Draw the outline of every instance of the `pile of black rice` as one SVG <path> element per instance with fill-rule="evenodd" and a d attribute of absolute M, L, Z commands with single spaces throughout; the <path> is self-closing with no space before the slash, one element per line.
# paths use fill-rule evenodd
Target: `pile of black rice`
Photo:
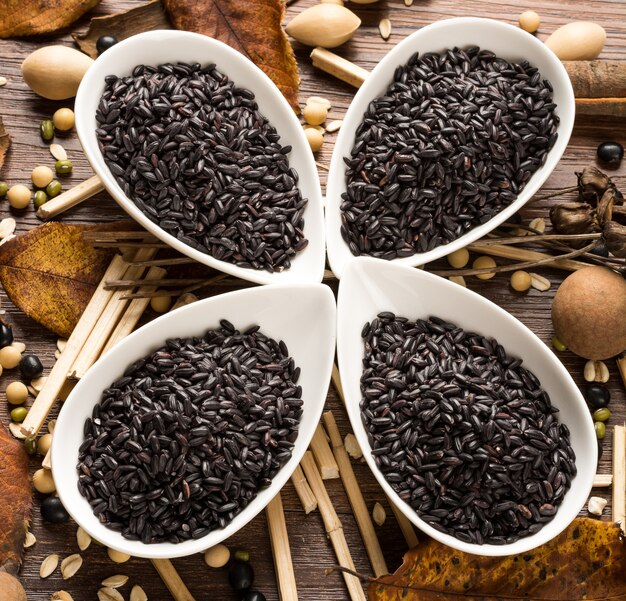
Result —
<path fill-rule="evenodd" d="M 213 65 L 179 63 L 154 66 L 139 65 L 126 77 L 109 76 L 96 113 L 98 144 L 106 163 L 123 191 L 148 218 L 168 233 L 196 250 L 242 267 L 273 272 L 288 269 L 294 256 L 308 244 L 303 232 L 306 201 L 298 187 L 298 174 L 289 164 L 290 146 L 282 146 L 276 129 L 259 110 L 253 91 L 239 87 Z"/>
<path fill-rule="evenodd" d="M 208 331 L 202 338 L 172 339 L 163 347 L 132 364 L 121 377 L 105 390 L 84 427 L 85 439 L 79 450 L 78 487 L 100 521 L 126 538 L 146 543 L 167 542 L 175 543 L 204 536 L 211 531 L 225 526 L 250 503 L 260 489 L 268 486 L 278 471 L 291 457 L 302 412 L 302 389 L 297 383 L 300 372 L 284 343 L 265 336 L 256 325 L 240 333 L 229 321 L 222 320 L 220 328 Z"/>
<path fill-rule="evenodd" d="M 555 417 L 558 411 L 534 374 L 522 366 L 522 360 L 509 356 L 498 342 L 434 317 L 413 321 L 384 311 L 364 327 L 362 335 L 365 343 L 364 368 L 361 380 L 361 411 L 375 463 L 394 490 L 432 527 L 467 543 L 503 545 L 535 533 L 553 518 L 576 473 L 575 454 L 571 446 L 569 429 Z"/>
<path fill-rule="evenodd" d="M 392 259 L 429 251 L 458 238 L 477 225 L 485 223 L 516 199 L 530 178 L 544 163 L 557 138 L 558 119 L 550 82 L 543 80 L 538 69 L 527 62 L 510 62 L 476 46 L 463 49 L 456 48 L 439 53 L 416 54 L 404 65 L 397 67 L 391 84 L 384 94 L 371 102 L 357 131 L 350 157 L 346 157 L 346 192 L 341 196 L 341 235 L 353 254 Z"/>

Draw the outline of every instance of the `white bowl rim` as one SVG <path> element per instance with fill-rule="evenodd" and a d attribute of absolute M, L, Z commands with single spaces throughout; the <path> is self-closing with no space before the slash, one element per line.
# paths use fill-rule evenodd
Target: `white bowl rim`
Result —
<path fill-rule="evenodd" d="M 579 495 L 576 512 L 572 509 L 567 516 L 559 509 L 554 519 L 546 525 L 553 524 L 561 516 L 562 524 L 551 533 L 545 527 L 535 534 L 524 537 L 514 543 L 499 545 L 465 543 L 451 535 L 440 532 L 421 519 L 410 505 L 400 498 L 378 469 L 370 452 L 370 447 L 360 415 L 360 395 L 354 395 L 345 373 L 348 354 L 354 353 L 354 339 L 345 334 L 348 328 L 349 309 L 345 307 L 346 285 L 350 287 L 353 274 L 376 268 L 398 273 L 398 277 L 408 276 L 415 281 L 415 288 L 425 287 L 434 282 L 461 298 L 471 298 L 483 306 L 486 312 L 498 314 L 527 336 L 543 359 L 558 376 L 568 390 L 570 396 L 560 402 L 575 403 L 590 418 L 583 423 L 585 441 L 589 443 L 592 466 L 597 464 L 597 447 L 593 421 L 589 415 L 584 398 L 565 366 L 527 326 L 505 310 L 479 294 L 431 273 L 371 257 L 360 257 L 349 263 L 339 286 L 337 321 L 337 357 L 346 408 L 353 431 L 363 452 L 364 457 L 371 471 L 391 502 L 416 526 L 432 538 L 450 547 L 469 554 L 496 557 L 527 552 L 551 540 L 563 531 L 577 516 L 584 506 L 592 490 L 595 468 L 585 475 L 579 470 L 575 477 L 576 489 L 572 487 L 565 493 L 565 497 L 575 494 Z M 359 351 L 361 358 L 363 350 L 361 344 Z"/>
<path fill-rule="evenodd" d="M 108 547 L 135 557 L 155 559 L 169 559 L 188 556 L 205 550 L 223 541 L 243 528 L 263 510 L 275 495 L 279 493 L 300 462 L 311 440 L 304 445 L 301 441 L 303 421 L 301 420 L 297 445 L 301 445 L 300 451 L 295 448 L 292 456 L 273 478 L 271 484 L 259 493 L 275 490 L 273 496 L 267 499 L 256 497 L 226 527 L 213 530 L 205 536 L 175 544 L 167 542 L 146 544 L 125 539 L 120 533 L 101 525 L 88 507 L 78 512 L 73 504 L 73 497 L 78 496 L 81 501 L 87 502 L 77 490 L 77 457 L 71 458 L 62 454 L 65 437 L 70 436 L 83 438 L 82 432 L 65 432 L 69 426 L 64 419 L 75 405 L 84 405 L 86 400 L 91 401 L 90 408 L 100 401 L 101 391 L 83 394 L 85 390 L 89 391 L 90 374 L 103 371 L 114 356 L 121 354 L 129 356 L 128 363 L 144 355 L 134 350 L 135 346 L 147 330 L 158 330 L 160 324 L 174 317 L 179 320 L 200 312 L 208 316 L 207 322 L 215 321 L 222 316 L 211 315 L 212 306 L 236 297 L 247 297 L 260 302 L 275 295 L 291 291 L 317 295 L 319 303 L 329 311 L 330 321 L 324 326 L 329 329 L 328 350 L 325 368 L 316 374 L 316 380 L 329 383 L 323 390 L 321 399 L 309 398 L 312 414 L 306 418 L 316 425 L 319 421 L 324 407 L 331 375 L 336 345 L 336 305 L 333 291 L 325 284 L 296 282 L 288 284 L 278 284 L 238 290 L 200 300 L 158 317 L 127 336 L 97 361 L 85 377 L 78 382 L 63 405 L 58 416 L 51 448 L 52 475 L 57 485 L 57 493 L 67 511 L 77 524 L 97 540 Z M 67 470 L 72 474 L 71 483 L 74 488 L 71 492 L 64 487 Z M 198 336 L 211 325 L 203 322 L 198 324 Z M 62 481 L 54 476 L 60 472 L 65 473 Z M 98 531 L 91 527 L 98 523 Z M 235 521 L 240 522 L 235 527 L 231 526 Z M 311 427 L 311 438 L 315 429 Z M 64 482 L 60 487 L 56 482 Z"/>
<path fill-rule="evenodd" d="M 174 30 L 154 30 L 134 35 L 119 42 L 100 55 L 86 72 L 76 93 L 75 108 L 77 133 L 87 159 L 109 193 L 121 208 L 135 221 L 177 251 L 221 272 L 249 281 L 261 284 L 302 282 L 322 282 L 325 264 L 325 230 L 323 220 L 323 203 L 319 176 L 312 153 L 298 119 L 288 102 L 269 77 L 247 57 L 221 41 L 198 33 Z M 107 166 L 97 144 L 93 124 L 94 115 L 86 109 L 87 97 L 91 95 L 93 89 L 103 90 L 104 76 L 126 70 L 116 65 L 116 58 L 134 54 L 134 49 L 145 42 L 160 42 L 173 48 L 171 62 L 176 62 L 176 43 L 184 40 L 204 44 L 209 51 L 216 49 L 228 58 L 219 62 L 216 67 L 228 76 L 228 66 L 234 62 L 244 66 L 271 97 L 271 101 L 279 107 L 287 127 L 271 122 L 277 128 L 292 127 L 292 153 L 298 153 L 305 164 L 306 178 L 311 178 L 313 185 L 302 194 L 308 198 L 304 230 L 310 244 L 293 258 L 291 268 L 284 271 L 271 273 L 267 271 L 243 268 L 201 252 L 187 245 L 165 231 L 145 216 L 141 211 L 124 193 Z M 293 266 L 308 249 L 319 254 L 315 261 L 315 268 L 300 274 Z M 303 174 L 300 169 L 300 189 Z M 313 240 L 312 232 L 318 232 Z"/>
<path fill-rule="evenodd" d="M 339 280 L 342 276 L 348 263 L 357 258 L 352 254 L 340 233 L 340 195 L 345 188 L 345 164 L 342 157 L 351 150 L 356 129 L 362 120 L 362 114 L 355 114 L 356 107 L 363 103 L 367 104 L 380 94 L 372 94 L 369 88 L 376 88 L 383 81 L 388 85 L 398 64 L 396 57 L 410 51 L 403 63 L 415 52 L 424 34 L 457 27 L 469 28 L 480 26 L 510 33 L 512 41 L 519 40 L 520 49 L 519 54 L 524 54 L 523 45 L 536 48 L 559 76 L 557 82 L 553 76 L 550 81 L 556 91 L 557 85 L 567 100 L 556 107 L 556 113 L 559 117 L 558 138 L 554 146 L 549 152 L 544 165 L 532 176 L 516 199 L 484 224 L 479 224 L 452 242 L 440 245 L 430 251 L 390 260 L 391 263 L 414 267 L 434 261 L 464 247 L 485 235 L 523 207 L 548 179 L 565 151 L 573 130 L 575 114 L 575 101 L 573 89 L 568 75 L 562 63 L 556 56 L 541 40 L 513 25 L 489 18 L 475 17 L 454 17 L 441 19 L 417 30 L 396 44 L 375 66 L 350 103 L 334 146 L 327 179 L 325 220 L 328 261 L 331 269 Z M 477 40 L 475 44 L 489 50 L 489 44 Z M 430 51 L 442 51 L 443 46 Z M 421 48 L 420 54 L 429 51 Z"/>

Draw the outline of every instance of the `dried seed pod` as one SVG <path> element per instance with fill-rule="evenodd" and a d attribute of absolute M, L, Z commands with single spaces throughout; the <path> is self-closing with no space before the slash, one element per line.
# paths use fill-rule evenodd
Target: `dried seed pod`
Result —
<path fill-rule="evenodd" d="M 124 601 L 124 598 L 120 592 L 115 589 L 108 587 L 103 587 L 97 591 L 98 601 Z"/>
<path fill-rule="evenodd" d="M 104 579 L 101 583 L 103 587 L 113 588 L 114 589 L 119 588 L 125 585 L 129 578 L 128 576 L 121 574 L 117 574 Z"/>
<path fill-rule="evenodd" d="M 309 46 L 320 46 L 326 48 L 334 48 L 346 42 L 350 39 L 361 24 L 361 20 L 351 11 L 343 6 L 332 4 L 317 4 L 305 10 L 291 20 L 285 28 L 286 32 L 298 41 Z"/>
<path fill-rule="evenodd" d="M 373 509 L 372 514 L 373 521 L 379 526 L 381 526 L 385 523 L 386 519 L 386 512 L 383 506 L 378 502 L 376 502 Z"/>
<path fill-rule="evenodd" d="M 576 173 L 578 181 L 578 186 L 581 199 L 586 200 L 597 200 L 604 192 L 607 188 L 613 185 L 611 179 L 604 173 L 592 165 L 583 169 L 582 173 Z"/>
<path fill-rule="evenodd" d="M 611 221 L 613 217 L 613 206 L 615 202 L 615 189 L 609 186 L 602 195 L 597 206 L 597 217 L 598 223 L 602 226 L 606 223 Z"/>
<path fill-rule="evenodd" d="M 41 578 L 46 578 L 50 576 L 54 572 L 58 566 L 59 562 L 59 558 L 58 554 L 51 554 L 44 559 L 41 564 L 39 572 Z"/>
<path fill-rule="evenodd" d="M 83 560 L 80 554 L 72 554 L 64 559 L 61 564 L 61 571 L 64 581 L 74 576 L 81 567 L 83 563 Z"/>
<path fill-rule="evenodd" d="M 626 258 L 626 226 L 617 223 L 613 221 L 609 221 L 604 226 L 603 231 L 603 235 L 607 248 L 615 257 L 622 258 Z"/>
<path fill-rule="evenodd" d="M 136 584 L 131 590 L 130 597 L 130 601 L 148 601 L 148 597 L 142 587 Z"/>
<path fill-rule="evenodd" d="M 561 203 L 552 207 L 550 211 L 550 219 L 553 226 L 556 231 L 561 234 L 579 234 L 599 231 L 595 212 L 592 206 L 587 203 L 571 202 L 569 203 Z"/>
<path fill-rule="evenodd" d="M 92 541 L 91 537 L 82 527 L 78 527 L 76 535 L 77 542 L 78 546 L 81 551 L 85 551 L 90 545 Z"/>

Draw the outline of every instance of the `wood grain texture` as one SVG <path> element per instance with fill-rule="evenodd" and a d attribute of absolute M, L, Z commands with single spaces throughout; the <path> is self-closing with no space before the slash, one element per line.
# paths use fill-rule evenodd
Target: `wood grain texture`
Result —
<path fill-rule="evenodd" d="M 621 0 L 528 0 L 522 5 L 511 0 L 416 0 L 410 8 L 400 0 L 383 0 L 370 6 L 348 5 L 360 15 L 363 25 L 351 41 L 335 51 L 369 70 L 396 43 L 418 28 L 439 19 L 454 16 L 484 16 L 515 24 L 520 11 L 531 7 L 543 17 L 539 37 L 543 39 L 558 26 L 575 18 L 597 21 L 607 29 L 608 39 L 602 58 L 626 61 L 626 4 Z M 94 544 L 83 554 L 86 563 L 74 578 L 64 582 L 58 573 L 45 580 L 39 579 L 38 570 L 41 560 L 53 551 L 64 556 L 77 552 L 74 524 L 56 525 L 41 523 L 37 499 L 32 529 L 39 542 L 27 550 L 22 575 L 30 601 L 48 601 L 55 590 L 67 589 L 77 601 L 93 601 L 101 579 L 120 572 L 130 576 L 129 582 L 121 591 L 127 599 L 132 585 L 141 584 L 151 600 L 168 601 L 171 597 L 148 561 L 136 559 L 120 566 L 109 562 L 104 548 Z M 38 124 L 63 104 L 37 98 L 22 81 L 18 67 L 27 54 L 44 43 L 72 43 L 69 30 L 60 35 L 33 42 L 22 41 L 0 41 L 1 63 L 0 74 L 10 80 L 0 91 L 0 113 L 14 141 L 0 177 L 10 183 L 29 183 L 31 169 L 38 164 L 52 164 L 52 157 L 38 135 Z M 340 601 L 348 598 L 342 577 L 337 573 L 325 574 L 325 569 L 337 563 L 317 510 L 306 516 L 290 482 L 281 491 L 300 601 Z M 565 273 L 545 268 L 540 271 L 554 283 L 550 291 L 542 293 L 532 289 L 526 296 L 512 293 L 505 274 L 486 282 L 467 277 L 468 286 L 508 310 L 534 331 L 548 345 L 552 336 L 549 309 L 552 297 Z M 626 120 L 578 120 L 569 148 L 543 189 L 552 190 L 575 184 L 573 172 L 593 163 L 597 144 L 610 138 L 626 143 Z M 250 550 L 256 574 L 256 586 L 272 601 L 278 599 L 265 513 L 261 514 L 228 542 L 231 547 Z M 294 43 L 302 80 L 300 98 L 302 104 L 309 95 L 323 95 L 332 101 L 329 119 L 342 119 L 355 90 L 310 66 L 310 49 Z M 377 500 L 387 509 L 387 523 L 376 529 L 389 569 L 399 566 L 406 543 L 383 494 L 365 464 L 356 462 L 353 467 L 370 511 Z M 237 601 L 238 597 L 229 588 L 225 571 L 208 569 L 200 555 L 173 561 L 195 598 Z M 54 360 L 55 336 L 43 330 L 11 306 L 1 291 L 2 303 L 18 340 L 24 340 L 30 350 L 38 353 L 48 371 Z M 325 482 L 342 523 L 358 571 L 370 574 L 370 565 L 340 479 Z M 123 217 L 123 213 L 105 192 L 61 216 L 64 222 L 105 222 Z M 612 425 L 624 422 L 626 395 L 615 364 L 610 362 L 613 413 L 600 470 L 610 472 Z M 63 181 L 65 189 L 93 175 L 75 135 L 58 138 L 75 164 L 72 175 Z M 40 223 L 31 207 L 24 212 L 9 211 L 6 202 L 0 204 L 0 217 L 15 216 L 20 232 Z M 104 15 L 142 4 L 130 0 L 104 0 L 90 15 Z M 333 410 L 343 436 L 349 431 L 347 418 L 333 387 L 329 388 L 328 407 Z M 578 383 L 583 385 L 582 370 L 584 361 L 567 352 L 559 355 Z M 544 216 L 553 200 L 531 204 L 523 212 L 525 219 Z M 394 29 L 389 40 L 384 42 L 377 31 L 378 22 L 385 16 L 390 18 Z M 328 134 L 317 161 L 328 166 L 335 135 Z M 314 4 L 316 0 L 297 0 L 288 8 L 287 19 Z M 610 174 L 626 189 L 626 163 Z M 10 371 L 0 378 L 0 391 L 18 375 Z M 74 26 L 74 31 L 86 30 L 89 19 L 84 18 Z M 0 416 L 7 423 L 7 405 L 1 401 Z M 594 490 L 611 501 L 611 489 Z M 229 291 L 221 285 L 209 294 Z M 323 186 L 327 171 L 319 170 Z M 38 467 L 38 460 L 31 460 L 32 471 Z M 446 268 L 446 262 L 431 267 Z M 608 506 L 604 519 L 611 515 Z M 155 317 L 148 310 L 146 318 Z"/>

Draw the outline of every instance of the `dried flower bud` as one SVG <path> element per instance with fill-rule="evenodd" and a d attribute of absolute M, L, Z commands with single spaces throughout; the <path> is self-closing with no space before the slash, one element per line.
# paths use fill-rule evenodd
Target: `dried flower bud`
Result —
<path fill-rule="evenodd" d="M 577 173 L 579 191 L 582 200 L 597 200 L 604 192 L 608 188 L 613 185 L 611 179 L 605 174 L 597 168 L 591 166 L 583 169 L 582 173 Z"/>
<path fill-rule="evenodd" d="M 605 191 L 599 201 L 597 207 L 597 219 L 600 226 L 604 226 L 605 223 L 612 221 L 613 215 L 613 206 L 616 200 L 614 188 L 610 187 L 605 190 Z"/>
<path fill-rule="evenodd" d="M 571 202 L 569 203 L 561 203 L 552 207 L 550 211 L 550 219 L 556 231 L 562 234 L 577 234 L 595 232 L 600 231 L 597 222 L 595 213 L 593 207 L 586 203 L 581 203 Z"/>
<path fill-rule="evenodd" d="M 613 221 L 609 221 L 604 225 L 603 234 L 608 249 L 615 257 L 622 258 L 626 258 L 626 226 L 617 223 Z"/>

